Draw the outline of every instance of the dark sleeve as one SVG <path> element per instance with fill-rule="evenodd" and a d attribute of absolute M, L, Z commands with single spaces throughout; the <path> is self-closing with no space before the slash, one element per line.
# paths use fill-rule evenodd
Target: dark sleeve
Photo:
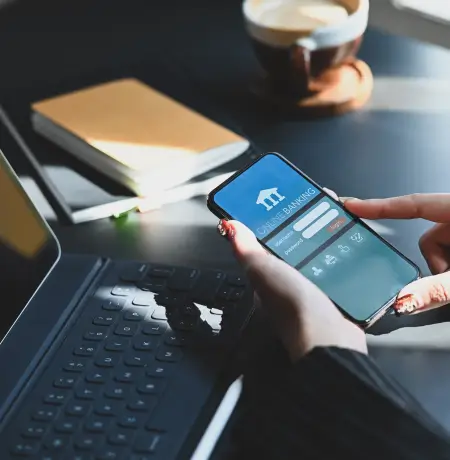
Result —
<path fill-rule="evenodd" d="M 282 377 L 271 393 L 257 396 L 239 418 L 234 431 L 234 443 L 237 448 L 232 457 L 240 459 L 324 459 L 329 460 L 339 458 L 350 460 L 386 459 L 431 460 L 450 459 L 450 440 L 445 430 L 395 381 L 387 376 L 370 357 L 348 350 L 336 348 L 317 348 L 303 358 Z"/>

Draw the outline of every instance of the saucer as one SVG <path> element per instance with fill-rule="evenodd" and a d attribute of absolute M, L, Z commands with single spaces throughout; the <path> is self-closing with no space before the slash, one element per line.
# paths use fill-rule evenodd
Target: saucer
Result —
<path fill-rule="evenodd" d="M 280 93 L 275 93 L 266 80 L 261 80 L 252 86 L 252 92 L 260 98 L 280 109 L 294 111 L 307 117 L 323 117 L 339 115 L 356 110 L 365 105 L 370 98 L 373 88 L 373 75 L 368 65 L 359 59 L 329 70 L 322 74 L 319 80 L 312 82 L 310 86 L 310 94 L 301 99 L 296 100 L 280 97 Z"/>

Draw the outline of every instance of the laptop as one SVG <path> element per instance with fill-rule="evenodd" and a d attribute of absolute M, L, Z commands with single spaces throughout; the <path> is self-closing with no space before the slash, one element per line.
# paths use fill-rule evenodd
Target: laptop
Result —
<path fill-rule="evenodd" d="M 251 293 L 241 275 L 212 270 L 157 265 L 147 261 L 121 261 L 92 256 L 62 254 L 56 237 L 24 191 L 17 176 L 4 156 L 0 153 L 0 286 L 3 305 L 0 326 L 0 459 L 27 458 L 45 460 L 114 460 L 118 459 L 137 460 L 208 458 L 239 393 L 229 399 L 229 387 L 239 373 L 230 365 L 243 330 L 252 313 Z M 213 424 L 217 432 L 210 431 Z"/>

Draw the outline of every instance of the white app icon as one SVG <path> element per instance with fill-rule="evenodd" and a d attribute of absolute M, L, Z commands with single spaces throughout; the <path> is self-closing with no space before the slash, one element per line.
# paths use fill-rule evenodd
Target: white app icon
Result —
<path fill-rule="evenodd" d="M 347 246 L 342 245 L 338 245 L 338 249 L 339 249 L 341 253 L 346 253 L 350 251 L 350 248 Z"/>
<path fill-rule="evenodd" d="M 336 257 L 335 257 L 331 255 L 326 255 L 325 258 L 325 263 L 328 265 L 334 265 L 337 261 Z"/>
<path fill-rule="evenodd" d="M 277 187 L 269 189 L 260 190 L 256 204 L 260 204 L 264 206 L 268 212 L 275 206 L 286 198 L 280 194 Z"/>
<path fill-rule="evenodd" d="M 313 268 L 312 266 L 312 269 L 314 276 L 320 276 L 323 272 L 323 270 L 314 266 Z"/>
<path fill-rule="evenodd" d="M 359 243 L 363 241 L 364 239 L 360 233 L 358 232 L 356 232 L 350 237 L 352 241 Z"/>

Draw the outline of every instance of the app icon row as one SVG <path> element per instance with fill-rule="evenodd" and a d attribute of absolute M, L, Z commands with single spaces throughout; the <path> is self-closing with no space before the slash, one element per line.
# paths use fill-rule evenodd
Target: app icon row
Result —
<path fill-rule="evenodd" d="M 344 259 L 350 256 L 352 252 L 356 250 L 358 245 L 362 244 L 366 238 L 358 231 L 352 232 L 350 230 L 345 242 L 339 241 L 343 239 L 341 237 L 336 244 L 330 246 L 317 257 L 311 267 L 311 274 L 315 277 L 319 277 L 325 274 L 325 270 L 330 269 L 339 264 Z"/>

